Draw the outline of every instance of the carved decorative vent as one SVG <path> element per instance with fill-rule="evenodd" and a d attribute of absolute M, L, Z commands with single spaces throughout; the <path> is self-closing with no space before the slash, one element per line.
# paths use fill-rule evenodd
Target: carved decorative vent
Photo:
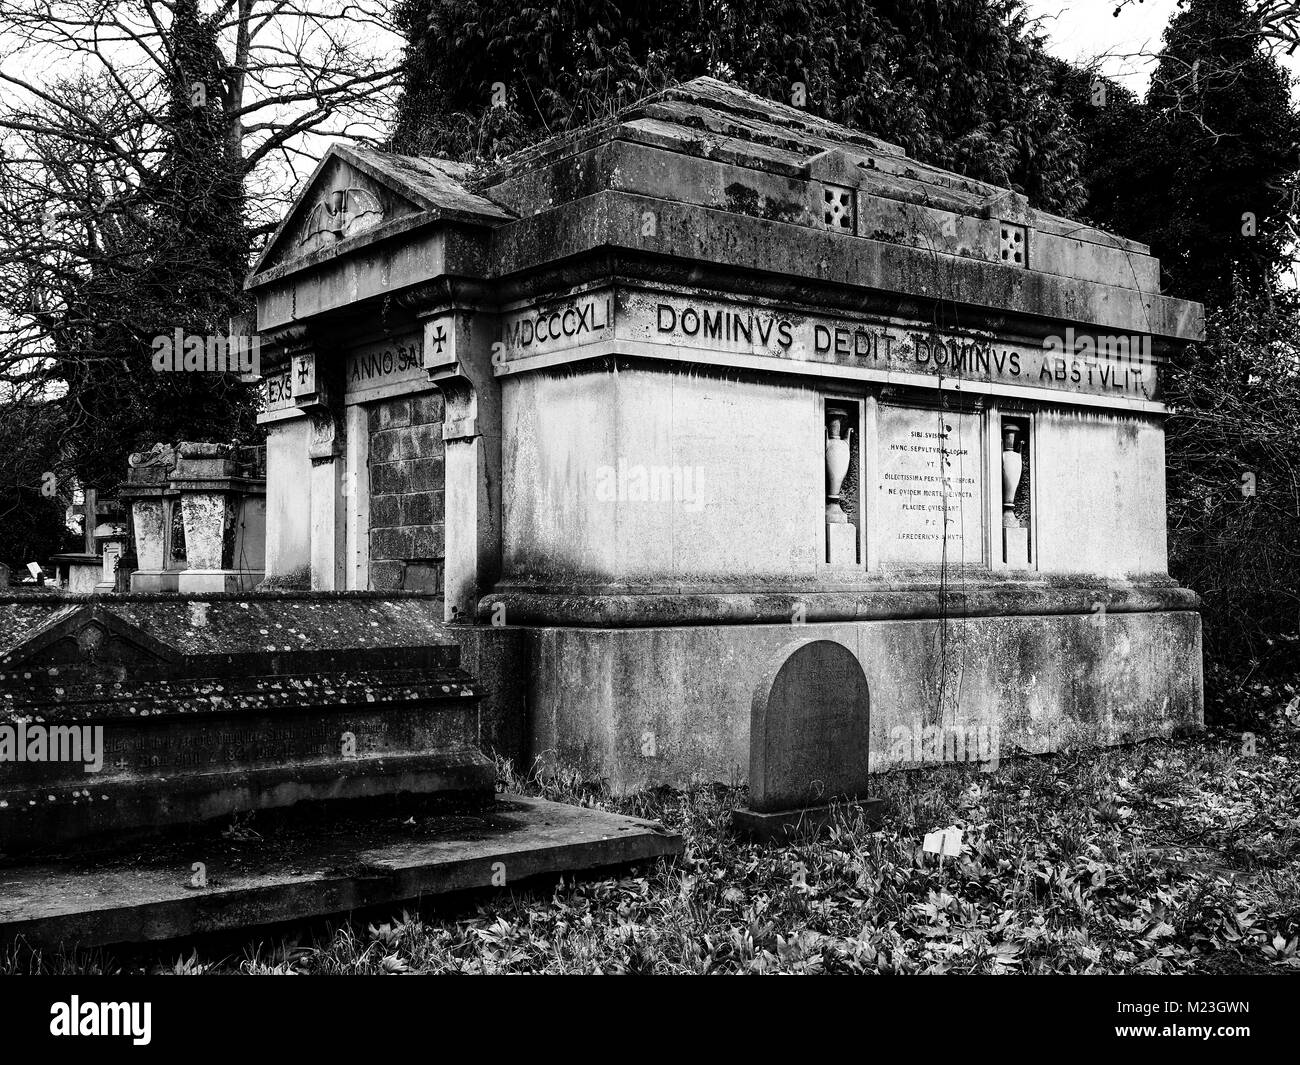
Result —
<path fill-rule="evenodd" d="M 1000 226 L 1000 256 L 1002 261 L 1009 265 L 1027 267 L 1027 230 L 1024 226 L 1003 222 Z"/>
<path fill-rule="evenodd" d="M 854 191 L 849 188 L 829 184 L 823 186 L 823 220 L 827 229 L 851 233 L 855 232 L 854 217 Z"/>

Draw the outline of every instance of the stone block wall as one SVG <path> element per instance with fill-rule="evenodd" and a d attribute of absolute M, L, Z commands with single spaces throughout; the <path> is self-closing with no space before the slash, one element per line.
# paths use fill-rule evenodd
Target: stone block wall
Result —
<path fill-rule="evenodd" d="M 444 444 L 442 439 L 443 399 L 438 392 L 431 392 L 381 401 L 369 407 L 370 581 L 373 589 L 442 591 L 444 550 Z"/>

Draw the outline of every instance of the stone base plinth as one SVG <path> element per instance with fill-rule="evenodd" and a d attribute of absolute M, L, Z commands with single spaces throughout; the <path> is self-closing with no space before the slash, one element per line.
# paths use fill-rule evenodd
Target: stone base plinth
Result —
<path fill-rule="evenodd" d="M 180 571 L 175 570 L 137 569 L 130 574 L 130 592 L 176 592 L 178 588 L 178 579 Z"/>
<path fill-rule="evenodd" d="M 130 591 L 135 592 L 175 592 L 186 594 L 251 592 L 265 579 L 265 570 L 233 570 L 221 569 L 209 570 L 187 569 L 183 570 L 135 570 L 130 575 Z"/>
<path fill-rule="evenodd" d="M 1008 568 L 1018 570 L 1028 569 L 1030 564 L 1029 553 L 1029 530 L 1021 527 L 1003 527 L 1003 541 L 1004 559 Z"/>
<path fill-rule="evenodd" d="M 840 523 L 826 522 L 827 546 L 827 562 L 833 566 L 856 566 L 857 562 L 858 531 L 857 526 L 849 523 Z"/>
<path fill-rule="evenodd" d="M 951 759 L 987 764 L 1016 752 L 1045 753 L 1075 746 L 1114 745 L 1198 729 L 1203 723 L 1200 616 L 1193 611 L 1109 612 L 1081 614 L 894 619 L 803 624 L 677 626 L 640 628 L 526 627 L 530 748 L 526 760 L 577 771 L 587 779 L 605 779 L 620 795 L 663 784 L 746 780 L 750 761 L 750 725 L 754 694 L 774 656 L 793 639 L 832 640 L 849 648 L 863 668 L 870 695 L 870 769 L 880 771 Z"/>

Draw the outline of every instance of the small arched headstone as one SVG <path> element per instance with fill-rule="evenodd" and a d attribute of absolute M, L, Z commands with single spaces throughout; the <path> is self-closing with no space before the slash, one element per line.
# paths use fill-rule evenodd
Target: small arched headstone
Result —
<path fill-rule="evenodd" d="M 836 798 L 866 797 L 868 780 L 869 694 L 865 673 L 851 650 L 830 640 L 804 640 L 783 648 L 756 688 L 751 709 L 750 768 L 750 808 L 757 812 L 774 812 L 825 804 Z"/>

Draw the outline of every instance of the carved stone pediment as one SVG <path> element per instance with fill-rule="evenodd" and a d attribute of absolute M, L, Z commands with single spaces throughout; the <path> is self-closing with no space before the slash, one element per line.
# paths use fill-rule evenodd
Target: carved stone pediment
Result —
<path fill-rule="evenodd" d="M 312 254 L 360 235 L 392 219 L 417 212 L 418 206 L 400 191 L 376 180 L 342 157 L 332 155 L 327 157 L 275 237 L 260 268 L 277 265 Z"/>
<path fill-rule="evenodd" d="M 358 240 L 375 230 L 391 231 L 394 223 L 440 218 L 479 219 L 494 223 L 508 220 L 510 215 L 489 201 L 468 191 L 464 184 L 470 173 L 467 167 L 449 161 L 396 155 L 372 150 L 335 145 L 330 148 L 285 221 L 272 238 L 252 273 L 256 275 L 312 257 L 333 247 Z"/>
<path fill-rule="evenodd" d="M 108 610 L 94 604 L 74 604 L 58 610 L 7 648 L 0 648 L 0 671 L 10 671 L 26 666 L 111 664 L 116 665 L 171 664 L 178 662 L 182 656 L 179 651 Z"/>

